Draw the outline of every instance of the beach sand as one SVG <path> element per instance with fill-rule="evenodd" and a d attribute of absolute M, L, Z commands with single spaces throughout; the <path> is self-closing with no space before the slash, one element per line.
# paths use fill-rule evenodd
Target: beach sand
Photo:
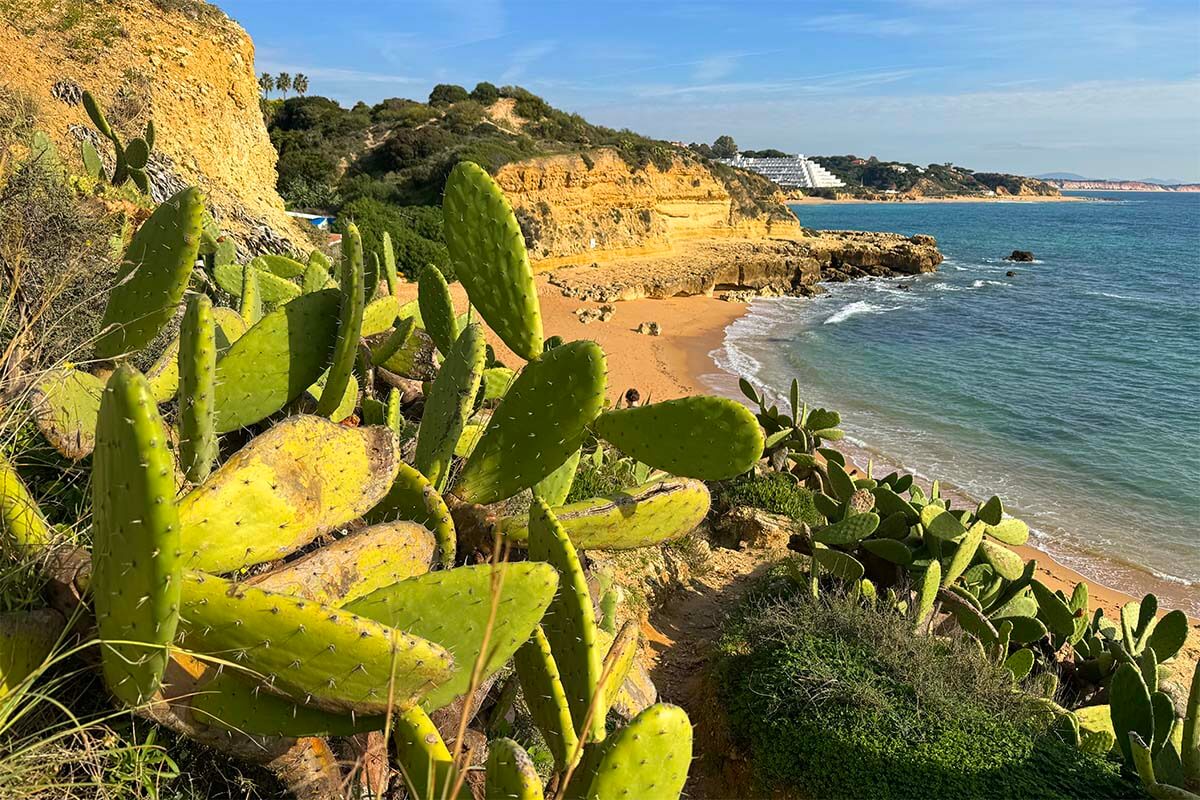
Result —
<path fill-rule="evenodd" d="M 642 399 L 665 400 L 691 394 L 713 393 L 703 376 L 721 372 L 710 354 L 723 344 L 725 328 L 743 314 L 748 306 L 701 295 L 663 299 L 642 299 L 613 302 L 614 314 L 607 322 L 580 323 L 574 312 L 582 308 L 599 308 L 602 304 L 565 297 L 540 274 L 537 279 L 545 336 L 560 335 L 566 340 L 589 339 L 601 344 L 607 355 L 609 372 L 608 393 L 614 403 L 630 387 L 636 388 Z M 1103 608 L 1106 616 L 1119 621 L 1120 606 L 1156 588 L 1149 574 L 1144 586 L 1131 587 L 1129 592 L 1107 587 L 1054 560 L 1050 555 L 1030 546 L 1016 548 L 1023 558 L 1038 560 L 1038 578 L 1052 589 L 1061 589 L 1069 596 L 1078 581 L 1088 581 L 1090 608 Z M 1200 654 L 1200 621 L 1193 619 L 1186 651 L 1178 662 L 1194 664 Z M 512 366 L 522 363 L 488 330 L 488 338 L 501 360 Z M 634 332 L 641 322 L 657 321 L 663 333 L 656 337 Z M 466 309 L 466 294 L 457 282 L 450 287 L 458 311 Z M 402 285 L 401 299 L 416 298 L 416 284 Z"/>

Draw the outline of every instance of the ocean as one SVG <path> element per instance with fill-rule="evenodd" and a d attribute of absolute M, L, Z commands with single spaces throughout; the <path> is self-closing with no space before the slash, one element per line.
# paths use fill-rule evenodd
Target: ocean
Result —
<path fill-rule="evenodd" d="M 1008 511 L 1031 524 L 1034 545 L 1091 579 L 1132 593 L 1151 586 L 1165 604 L 1200 615 L 1200 193 L 1084 193 L 1093 202 L 832 204 L 795 206 L 804 227 L 932 234 L 947 259 L 933 275 L 826 285 L 827 293 L 815 298 L 759 298 L 726 332 L 724 345 L 712 355 L 725 374 L 712 377 L 713 389 L 729 393 L 738 374 L 782 397 L 795 376 L 808 403 L 839 410 L 850 442 L 876 460 L 877 469 L 901 468 L 952 485 L 971 499 L 1000 494 Z M 1003 261 L 1014 248 L 1034 252 L 1033 264 Z"/>

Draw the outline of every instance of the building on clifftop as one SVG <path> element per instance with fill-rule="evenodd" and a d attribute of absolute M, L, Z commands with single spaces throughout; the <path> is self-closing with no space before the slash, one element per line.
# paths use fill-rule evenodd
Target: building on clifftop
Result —
<path fill-rule="evenodd" d="M 718 159 L 719 163 L 751 171 L 763 176 L 774 182 L 784 189 L 827 188 L 839 188 L 845 186 L 844 182 L 820 165 L 807 159 L 802 155 L 791 157 L 747 157 L 739 155 L 728 159 Z"/>

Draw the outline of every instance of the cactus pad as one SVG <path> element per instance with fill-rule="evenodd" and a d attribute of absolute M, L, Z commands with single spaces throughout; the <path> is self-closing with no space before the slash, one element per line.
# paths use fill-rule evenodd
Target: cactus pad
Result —
<path fill-rule="evenodd" d="M 1148 742 L 1152 742 L 1154 737 L 1154 716 L 1150 692 L 1137 668 L 1127 663 L 1122 663 L 1113 675 L 1109 689 L 1111 720 L 1117 743 L 1127 762 L 1133 757 L 1129 745 L 1129 733 L 1135 732 Z"/>
<path fill-rule="evenodd" d="M 564 503 L 572 488 L 582 451 L 577 449 L 556 469 L 532 487 L 533 493 L 544 501 L 550 507 L 560 506 Z M 471 450 L 475 449 L 472 444 Z"/>
<path fill-rule="evenodd" d="M 554 570 L 546 564 L 524 562 L 474 566 L 432 572 L 386 586 L 344 606 L 347 610 L 438 643 L 452 654 L 455 660 L 455 669 L 451 678 L 428 694 L 421 702 L 422 707 L 431 711 L 443 707 L 467 691 L 476 660 L 488 636 L 487 657 L 480 677 L 485 678 L 500 669 L 527 640 L 553 598 L 559 582 Z M 487 630 L 492 608 L 493 571 L 499 569 L 500 593 L 493 627 L 489 636 Z"/>
<path fill-rule="evenodd" d="M 451 655 L 438 645 L 352 613 L 287 595 L 236 585 L 215 577 L 194 572 L 185 574 L 180 624 L 185 648 L 223 658 L 261 674 L 262 687 L 329 711 L 359 714 L 385 713 L 391 696 L 397 708 L 405 708 L 448 678 L 454 666 Z"/>
<path fill-rule="evenodd" d="M 283 557 L 310 542 L 315 537 L 355 519 L 377 504 L 389 490 L 400 462 L 394 435 L 383 427 L 347 428 L 314 416 L 296 416 L 279 423 L 235 453 L 210 478 L 180 501 L 181 543 L 191 568 L 220 573 Z"/>
<path fill-rule="evenodd" d="M 124 365 L 110 377 L 101 403 L 93 464 L 92 490 L 94 514 L 91 588 L 100 640 L 105 641 L 101 652 L 104 677 L 111 691 L 125 703 L 136 706 L 147 701 L 157 690 L 168 660 L 167 647 L 172 643 L 180 613 L 181 567 L 180 522 L 175 502 L 174 464 L 150 388 L 143 375 Z"/>
<path fill-rule="evenodd" d="M 443 203 L 444 235 L 455 273 L 482 317 L 512 351 L 528 361 L 538 357 L 543 351 L 542 321 L 536 286 L 521 230 L 509 203 L 491 177 L 476 164 L 463 161 L 455 166 L 446 183 Z"/>
<path fill-rule="evenodd" d="M 208 475 L 217 457 L 217 438 L 214 422 L 214 408 L 216 353 L 216 327 L 211 300 L 205 295 L 192 295 L 189 300 L 180 331 L 178 369 L 180 386 L 179 419 L 181 465 L 188 481 L 202 482 Z"/>
<path fill-rule="evenodd" d="M 1018 546 L 1025 544 L 1029 536 L 1028 526 L 1023 521 L 1013 518 L 1008 518 L 994 525 L 989 523 L 988 535 L 1007 545 Z"/>
<path fill-rule="evenodd" d="M 828 545 L 851 545 L 871 535 L 878 526 L 880 521 L 878 515 L 869 512 L 852 514 L 844 519 L 813 532 L 813 540 Z"/>
<path fill-rule="evenodd" d="M 302 294 L 301 288 L 291 281 L 266 271 L 258 270 L 258 287 L 262 301 L 269 304 L 277 304 L 289 302 Z M 240 297 L 244 283 L 244 272 L 246 268 L 257 269 L 257 267 L 244 266 L 231 261 L 216 264 L 213 269 L 213 277 L 219 288 L 233 297 Z"/>
<path fill-rule="evenodd" d="M 425 328 L 440 352 L 448 355 L 460 333 L 448 284 L 443 274 L 436 266 L 428 265 L 422 270 L 418 279 L 418 299 Z"/>
<path fill-rule="evenodd" d="M 549 562 L 559 573 L 559 591 L 546 613 L 542 625 L 553 652 L 568 700 L 575 729 L 585 740 L 600 741 L 605 737 L 605 722 L 602 715 L 594 715 L 589 731 L 584 729 L 588 709 L 599 684 L 603 655 L 599 648 L 592 601 L 581 564 L 568 536 L 544 502 L 536 498 L 530 512 L 529 555 L 531 560 Z"/>
<path fill-rule="evenodd" d="M 401 463 L 395 480 L 387 494 L 367 515 L 368 521 L 407 520 L 419 523 L 434 533 L 439 550 L 439 560 L 442 565 L 448 566 L 454 563 L 456 547 L 456 534 L 452 518 L 444 500 L 428 480 L 419 471 L 408 465 Z"/>
<path fill-rule="evenodd" d="M 67 458 L 78 461 L 92 452 L 95 444 L 95 434 L 104 380 L 88 373 L 69 367 L 49 371 L 33 388 L 32 401 L 36 424 L 43 435 L 55 450 Z"/>
<path fill-rule="evenodd" d="M 648 800 L 677 800 L 686 782 L 692 756 L 692 727 L 684 709 L 668 704 L 657 704 L 646 709 L 616 733 L 604 747 L 603 752 L 585 796 L 588 800 L 624 800 L 628 798 L 644 798 Z"/>
<path fill-rule="evenodd" d="M 679 538 L 690 532 L 703 520 L 709 509 L 710 497 L 707 487 L 702 482 L 684 478 L 670 478 L 651 482 L 602 498 L 584 500 L 554 509 L 555 516 L 575 546 L 582 549 L 629 549 L 653 545 Z M 524 544 L 529 537 L 528 515 L 520 515 L 499 519 L 499 529 L 505 538 L 517 544 Z"/>
<path fill-rule="evenodd" d="M 316 411 L 317 415 L 329 417 L 337 411 L 342 404 L 352 374 L 361 335 L 365 301 L 364 290 L 363 255 L 361 237 L 356 226 L 350 223 L 343 237 L 342 246 L 341 291 L 337 332 L 331 361 Z"/>
<path fill-rule="evenodd" d="M 823 572 L 831 574 L 844 581 L 852 583 L 861 579 L 865 573 L 863 565 L 854 557 L 841 551 L 819 546 L 813 550 L 812 556 Z"/>
<path fill-rule="evenodd" d="M 415 465 L 437 489 L 443 490 L 448 480 L 452 456 L 477 394 L 485 359 L 485 343 L 482 326 L 470 324 L 448 352 L 446 360 L 426 397 L 425 408 L 418 432 Z"/>
<path fill-rule="evenodd" d="M 352 373 L 347 380 L 342 396 L 338 404 L 328 416 L 332 421 L 340 422 L 352 416 L 359 403 L 360 386 L 356 376 Z M 305 393 L 313 399 L 313 405 L 308 405 L 307 409 L 315 411 L 315 403 L 319 401 L 323 394 L 328 379 L 329 371 L 327 369 Z M 364 424 L 379 424 L 365 420 Z"/>
<path fill-rule="evenodd" d="M 266 271 L 283 278 L 288 279 L 299 277 L 305 273 L 307 265 L 286 256 L 270 254 L 264 254 L 252 259 L 250 263 L 261 270 Z"/>
<path fill-rule="evenodd" d="M 65 626 L 62 616 L 56 611 L 49 609 L 0 613 L 0 701 L 43 664 L 55 646 Z"/>
<path fill-rule="evenodd" d="M 110 292 L 101 324 L 101 332 L 96 344 L 97 358 L 109 358 L 139 350 L 153 340 L 174 314 L 188 283 L 199 249 L 203 199 L 198 189 L 187 187 L 159 206 L 135 233 L 126 251 L 117 275 L 117 283 Z"/>
<path fill-rule="evenodd" d="M 393 742 L 397 763 L 408 791 L 408 796 L 420 800 L 471 800 L 471 793 L 465 782 L 459 794 L 452 795 L 451 790 L 458 781 L 459 775 L 454 765 L 453 759 L 433 722 L 420 707 L 415 706 L 393 717 Z"/>
<path fill-rule="evenodd" d="M 377 298 L 366 305 L 364 309 L 361 336 L 365 338 L 379 334 L 389 330 L 397 320 L 400 305 L 395 297 L 386 295 Z"/>
<path fill-rule="evenodd" d="M 532 760 L 523 748 L 514 740 L 502 738 L 489 743 L 489 752 L 486 767 L 486 781 L 485 800 L 543 800 L 544 796 L 540 778 Z"/>
<path fill-rule="evenodd" d="M 749 470 L 762 455 L 764 440 L 762 430 L 753 414 L 741 404 L 724 398 L 696 396 L 602 413 L 594 422 L 593 430 L 624 453 L 646 464 L 678 475 L 706 480 L 719 480 L 733 477 Z"/>
<path fill-rule="evenodd" d="M 361 529 L 273 570 L 247 579 L 243 584 L 269 591 L 281 593 L 340 608 L 379 589 L 427 572 L 433 566 L 436 548 L 434 536 L 422 526 L 409 521 L 394 521 Z"/>
<path fill-rule="evenodd" d="M 1014 581 L 1021 577 L 1024 567 L 1024 563 L 1018 554 L 999 544 L 985 538 L 980 542 L 979 549 L 987 563 L 991 565 L 996 573 L 1007 580 Z"/>
<path fill-rule="evenodd" d="M 179 353 L 180 341 L 178 336 L 171 340 L 160 356 L 145 373 L 157 402 L 164 403 L 176 397 L 179 386 Z M 216 357 L 221 358 L 231 345 L 235 341 L 246 331 L 247 326 L 237 312 L 232 309 L 224 307 L 212 307 L 212 314 L 215 324 Z"/>
<path fill-rule="evenodd" d="M 560 673 L 544 631 L 539 624 L 530 638 L 514 655 L 514 663 L 526 702 L 533 720 L 542 734 L 554 758 L 556 771 L 561 772 L 567 768 L 578 744 L 578 738 Z"/>
<path fill-rule="evenodd" d="M 337 337 L 339 293 L 333 289 L 301 296 L 268 314 L 241 336 L 217 363 L 215 412 L 217 431 L 222 433 L 253 424 L 278 411 L 315 383 L 325 370 Z"/>
<path fill-rule="evenodd" d="M 947 587 L 957 581 L 971 564 L 983 539 L 986 528 L 986 523 L 976 522 L 968 530 L 962 541 L 958 544 L 953 556 L 942 577 L 942 586 Z"/>
<path fill-rule="evenodd" d="M 454 492 L 465 501 L 486 504 L 507 498 L 545 478 L 581 445 L 588 424 L 595 418 L 603 403 L 606 383 L 606 366 L 603 351 L 594 342 L 578 341 L 555 348 L 529 363 L 513 382 L 460 475 Z"/>
<path fill-rule="evenodd" d="M 21 547 L 39 547 L 51 541 L 51 531 L 48 523 L 36 501 L 13 466 L 0 451 L 0 522 L 4 523 L 0 531 L 0 551 L 8 552 L 8 543 L 12 542 Z"/>

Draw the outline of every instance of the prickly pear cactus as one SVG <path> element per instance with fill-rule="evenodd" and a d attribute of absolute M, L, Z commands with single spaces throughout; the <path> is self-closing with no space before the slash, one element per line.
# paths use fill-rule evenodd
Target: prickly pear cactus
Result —
<path fill-rule="evenodd" d="M 399 290 L 399 277 L 397 271 L 396 258 L 390 235 L 386 230 L 382 235 L 381 247 L 382 255 L 381 255 L 383 275 L 389 294 L 396 295 Z"/>
<path fill-rule="evenodd" d="M 397 709 L 407 707 L 452 675 L 453 657 L 438 645 L 352 613 L 302 599 L 232 583 L 210 575 L 194 572 L 185 574 L 180 626 L 184 648 L 202 653 L 217 654 L 258 674 L 263 688 L 332 712 L 363 714 L 386 713 L 391 696 Z"/>
<path fill-rule="evenodd" d="M 542 322 L 536 287 L 521 230 L 509 203 L 491 177 L 476 164 L 464 161 L 457 164 L 448 178 L 443 199 L 444 235 L 455 273 L 482 317 L 514 353 L 528 360 L 536 358 L 543 350 Z"/>
<path fill-rule="evenodd" d="M 247 579 L 243 584 L 340 608 L 379 589 L 428 572 L 434 564 L 436 545 L 434 536 L 422 526 L 409 521 L 394 521 L 363 528 L 273 570 Z"/>
<path fill-rule="evenodd" d="M 316 412 L 320 416 L 330 417 L 341 403 L 346 391 L 356 358 L 361 334 L 365 302 L 364 294 L 363 254 L 361 237 L 356 226 L 350 223 L 343 237 L 342 248 L 341 289 L 338 326 L 331 364 Z"/>
<path fill-rule="evenodd" d="M 43 664 L 50 655 L 65 626 L 65 622 L 59 613 L 50 609 L 0 613 L 0 702 Z"/>
<path fill-rule="evenodd" d="M 176 398 L 179 388 L 179 352 L 180 342 L 178 336 L 171 340 L 158 359 L 144 372 L 157 402 L 161 404 Z M 221 307 L 212 307 L 212 314 L 215 325 L 216 356 L 219 360 L 229 348 L 246 330 L 247 326 L 238 313 L 231 308 Z"/>
<path fill-rule="evenodd" d="M 480 678 L 486 678 L 502 667 L 529 637 L 551 601 L 558 586 L 558 576 L 548 564 L 526 562 L 468 567 L 432 572 L 381 588 L 344 606 L 348 610 L 437 643 L 453 654 L 456 669 L 450 679 L 421 699 L 422 707 L 430 711 L 443 707 L 467 691 L 477 659 L 487 640 L 487 656 L 484 660 Z M 494 624 L 489 634 L 488 621 L 492 614 L 492 589 L 499 588 Z"/>
<path fill-rule="evenodd" d="M 30 493 L 14 467 L 0 451 L 0 520 L 3 524 L 0 534 L 0 549 L 8 542 L 13 542 L 20 547 L 37 547 L 47 544 L 51 539 L 51 530 L 39 506 Z"/>
<path fill-rule="evenodd" d="M 97 358 L 110 358 L 139 350 L 150 343 L 174 314 L 188 283 L 199 248 L 203 199 L 198 189 L 187 187 L 159 206 L 134 234 L 118 272 L 116 284 L 110 292 L 101 324 L 102 331 L 96 342 Z"/>
<path fill-rule="evenodd" d="M 238 451 L 202 484 L 180 500 L 181 542 L 189 567 L 219 574 L 285 556 L 321 535 L 361 516 L 386 496 L 400 463 L 396 440 L 390 431 L 382 427 L 348 428 L 314 416 L 296 416 L 279 423 Z"/>
<path fill-rule="evenodd" d="M 459 331 L 449 287 L 443 274 L 436 266 L 428 265 L 422 271 L 418 279 L 418 298 L 422 317 L 427 331 L 440 352 L 448 355 L 459 334 Z"/>
<path fill-rule="evenodd" d="M 678 475 L 706 480 L 726 479 L 748 471 L 762 455 L 764 442 L 762 431 L 754 415 L 739 403 L 722 398 L 695 396 L 602 413 L 593 424 L 594 431 L 624 453 L 646 464 Z"/>
<path fill-rule="evenodd" d="M 396 298 L 385 294 L 373 300 L 364 307 L 361 336 L 367 338 L 388 331 L 396 323 L 399 313 L 400 305 Z"/>
<path fill-rule="evenodd" d="M 439 551 L 438 561 L 445 566 L 451 566 L 454 562 L 456 547 L 456 534 L 452 518 L 443 498 L 426 478 L 417 470 L 401 462 L 395 481 L 384 498 L 367 514 L 367 520 L 376 522 L 397 519 L 414 521 L 430 530 L 435 536 Z"/>
<path fill-rule="evenodd" d="M 561 506 L 565 501 L 573 485 L 582 450 L 576 450 L 558 467 L 545 478 L 535 484 L 532 488 L 533 493 L 544 501 L 548 506 L 553 507 Z"/>
<path fill-rule="evenodd" d="M 393 743 L 397 763 L 410 797 L 434 800 L 471 800 L 472 794 L 464 782 L 458 794 L 453 792 L 454 786 L 460 782 L 461 775 L 455 767 L 453 759 L 433 722 L 421 708 L 415 706 L 394 717 Z"/>
<path fill-rule="evenodd" d="M 253 424 L 278 411 L 315 383 L 325 370 L 337 339 L 339 294 L 336 290 L 325 290 L 301 296 L 266 315 L 237 340 L 217 363 L 215 412 L 217 432 L 222 433 Z"/>
<path fill-rule="evenodd" d="M 92 594 L 100 640 L 104 641 L 101 652 L 104 677 L 112 693 L 132 707 L 147 702 L 158 688 L 168 660 L 167 647 L 173 642 L 180 612 L 181 568 L 180 522 L 175 502 L 174 463 L 149 385 L 143 376 L 128 366 L 120 366 L 110 378 L 101 401 L 92 479 L 93 512 Z"/>
<path fill-rule="evenodd" d="M 207 478 L 217 457 L 217 437 L 215 429 L 214 401 L 217 350 L 216 341 L 216 327 L 211 300 L 205 295 L 197 294 L 190 297 L 180 331 L 178 367 L 179 382 L 181 387 L 179 408 L 180 458 L 185 477 L 192 482 L 200 482 Z"/>
<path fill-rule="evenodd" d="M 259 276 L 260 270 L 252 265 L 247 265 L 243 271 L 242 278 L 242 287 L 239 300 L 239 314 L 247 326 L 252 326 L 262 318 L 264 309 L 263 300 L 261 294 Z"/>
<path fill-rule="evenodd" d="M 554 758 L 556 771 L 563 772 L 569 767 L 577 749 L 578 741 L 570 706 L 550 644 L 540 624 L 530 638 L 515 654 L 514 663 L 527 705 L 535 725 L 539 728 Z"/>
<path fill-rule="evenodd" d="M 104 379 L 68 366 L 50 371 L 35 385 L 32 395 L 32 404 L 36 423 L 40 431 L 53 448 L 67 458 L 77 461 L 91 453 L 95 444 L 95 433 L 101 397 L 105 383 Z"/>
<path fill-rule="evenodd" d="M 555 508 L 553 514 L 577 548 L 618 550 L 650 546 L 679 538 L 690 532 L 705 518 L 710 506 L 710 493 L 703 482 L 685 478 L 667 478 L 653 481 L 615 494 L 609 497 L 585 500 Z M 515 544 L 526 544 L 529 536 L 529 515 L 518 515 L 499 519 L 498 528 L 504 537 Z"/>
<path fill-rule="evenodd" d="M 250 265 L 244 266 L 231 261 L 216 264 L 213 269 L 213 278 L 222 291 L 234 297 L 240 297 L 244 283 L 244 270 L 249 269 L 257 270 L 258 288 L 263 302 L 269 304 L 277 304 L 289 302 L 302 294 L 301 288 L 291 281 L 264 270 L 258 270 Z"/>
<path fill-rule="evenodd" d="M 485 800 L 543 800 L 544 796 L 540 778 L 532 760 L 523 748 L 512 739 L 502 738 L 489 743 L 489 752 L 486 767 L 486 779 Z"/>
<path fill-rule="evenodd" d="M 606 364 L 603 352 L 594 342 L 577 341 L 554 349 L 528 364 L 513 382 L 463 469 L 454 491 L 464 501 L 485 504 L 507 498 L 545 478 L 581 445 L 588 425 L 595 417 L 603 404 L 606 381 Z"/>
<path fill-rule="evenodd" d="M 685 784 L 692 756 L 692 725 L 683 709 L 669 704 L 657 704 L 646 709 L 603 745 L 603 751 L 593 775 L 575 776 L 591 780 L 583 796 L 588 800 L 624 800 L 635 797 L 657 800 L 677 800 Z"/>
<path fill-rule="evenodd" d="M 541 623 L 554 655 L 568 700 L 575 729 L 582 737 L 592 741 L 601 741 L 605 735 L 604 714 L 594 714 L 585 733 L 587 713 L 600 681 L 603 657 L 597 642 L 597 630 L 591 598 L 582 566 L 568 536 L 544 502 L 535 498 L 530 513 L 529 556 L 532 560 L 549 562 L 559 573 L 559 592 Z"/>
<path fill-rule="evenodd" d="M 418 433 L 415 465 L 439 491 L 444 489 L 448 480 L 451 458 L 473 404 L 484 367 L 485 343 L 482 327 L 474 323 L 468 327 L 449 349 L 447 358 L 426 398 L 426 404 Z"/>

